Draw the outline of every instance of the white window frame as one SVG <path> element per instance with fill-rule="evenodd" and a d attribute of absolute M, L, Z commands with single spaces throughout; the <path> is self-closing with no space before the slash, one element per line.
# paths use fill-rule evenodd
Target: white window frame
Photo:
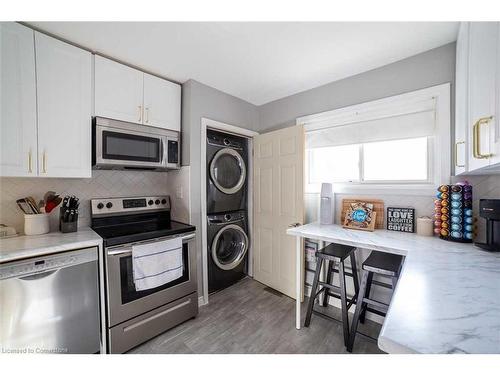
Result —
<path fill-rule="evenodd" d="M 307 116 L 297 118 L 296 123 L 304 126 L 305 131 L 325 128 L 332 123 L 345 123 L 356 122 L 359 115 L 372 112 L 389 111 L 397 114 L 409 103 L 434 98 L 436 105 L 435 112 L 436 128 L 435 135 L 428 138 L 428 181 L 372 181 L 338 182 L 333 184 L 335 193 L 386 194 L 413 195 L 433 195 L 437 186 L 443 184 L 449 184 L 451 176 L 451 130 L 450 83 L 439 85 L 399 95 L 389 97 L 373 101 Z M 320 184 L 309 184 L 309 166 L 305 162 L 305 193 L 320 193 Z M 363 147 L 360 146 L 360 179 L 362 175 Z"/>

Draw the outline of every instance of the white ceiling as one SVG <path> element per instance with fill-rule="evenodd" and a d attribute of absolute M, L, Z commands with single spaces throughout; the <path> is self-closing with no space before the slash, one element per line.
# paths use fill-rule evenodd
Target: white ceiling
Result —
<path fill-rule="evenodd" d="M 292 22 L 219 23 L 215 22 L 195 23 L 167 22 L 33 22 L 34 26 L 93 50 L 179 82 L 194 79 L 254 104 L 259 105 L 334 81 L 382 66 L 456 40 L 458 23 L 452 22 L 332 22 L 324 23 Z"/>

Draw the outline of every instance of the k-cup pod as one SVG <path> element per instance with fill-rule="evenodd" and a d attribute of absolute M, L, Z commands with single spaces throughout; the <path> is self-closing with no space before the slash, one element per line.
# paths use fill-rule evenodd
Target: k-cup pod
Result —
<path fill-rule="evenodd" d="M 440 233 L 441 235 L 447 237 L 445 236 L 449 236 L 449 231 L 446 229 L 441 229 Z"/>
<path fill-rule="evenodd" d="M 443 214 L 442 216 L 441 214 L 441 220 L 444 221 L 448 221 L 449 218 L 448 215 Z"/>
<path fill-rule="evenodd" d="M 453 223 L 451 226 L 451 230 L 454 231 L 460 231 L 462 229 L 462 225 L 457 223 Z"/>
<path fill-rule="evenodd" d="M 441 209 L 441 213 L 443 214 L 447 214 L 449 213 L 449 209 L 446 207 L 442 207 Z"/>
<path fill-rule="evenodd" d="M 441 204 L 441 200 L 439 199 L 435 199 L 434 202 L 435 206 L 439 206 L 440 208 Z"/>
<path fill-rule="evenodd" d="M 458 231 L 453 231 L 450 233 L 451 237 L 459 239 L 462 238 L 462 233 Z"/>
<path fill-rule="evenodd" d="M 449 204 L 447 200 L 446 199 L 441 201 L 441 205 L 444 207 L 447 207 Z"/>
<path fill-rule="evenodd" d="M 464 201 L 464 208 L 472 208 L 472 202 L 471 200 L 468 200 Z"/>
<path fill-rule="evenodd" d="M 441 224 L 441 228 L 447 229 L 449 226 L 449 225 L 447 221 L 443 221 Z"/>
<path fill-rule="evenodd" d="M 473 222 L 473 218 L 471 217 L 467 217 L 464 219 L 465 223 L 470 224 L 474 223 Z"/>
<path fill-rule="evenodd" d="M 434 223 L 435 226 L 437 227 L 441 227 L 442 221 L 438 220 L 437 219 Z"/>
<path fill-rule="evenodd" d="M 472 232 L 473 230 L 473 225 L 469 224 L 466 224 L 464 228 L 467 232 Z"/>
<path fill-rule="evenodd" d="M 435 234 L 440 234 L 441 233 L 441 229 L 439 228 L 435 228 L 434 231 Z"/>
<path fill-rule="evenodd" d="M 461 201 L 452 201 L 451 203 L 451 207 L 454 208 L 461 208 L 462 206 L 462 205 Z"/>
<path fill-rule="evenodd" d="M 465 216 L 472 216 L 473 213 L 472 209 L 468 208 L 467 207 L 464 211 Z"/>
<path fill-rule="evenodd" d="M 460 216 L 452 216 L 451 218 L 451 222 L 454 223 L 461 223 L 462 219 Z"/>
<path fill-rule="evenodd" d="M 457 193 L 463 192 L 462 191 L 463 189 L 461 185 L 454 185 L 451 187 L 451 191 Z"/>
<path fill-rule="evenodd" d="M 464 200 L 471 200 L 472 198 L 472 193 L 468 192 L 467 192 L 463 194 Z"/>
<path fill-rule="evenodd" d="M 464 232 L 464 237 L 467 239 L 472 240 L 474 235 L 473 234 L 472 232 L 466 232 L 465 234 Z"/>
<path fill-rule="evenodd" d="M 464 185 L 463 188 L 463 190 L 466 192 L 471 192 L 472 190 L 472 186 L 467 184 L 468 185 Z"/>
<path fill-rule="evenodd" d="M 462 211 L 459 209 L 458 209 L 454 208 L 456 209 L 451 209 L 451 213 L 452 215 L 456 215 L 457 216 L 462 214 Z"/>
<path fill-rule="evenodd" d="M 447 185 L 441 185 L 438 189 L 438 191 L 443 192 L 448 192 L 449 190 L 449 186 Z"/>
<path fill-rule="evenodd" d="M 451 199 L 454 201 L 458 201 L 462 199 L 462 194 L 458 193 L 452 193 L 451 195 Z"/>
<path fill-rule="evenodd" d="M 440 213 L 436 213 L 434 216 L 435 219 L 437 220 L 441 220 L 441 214 Z"/>

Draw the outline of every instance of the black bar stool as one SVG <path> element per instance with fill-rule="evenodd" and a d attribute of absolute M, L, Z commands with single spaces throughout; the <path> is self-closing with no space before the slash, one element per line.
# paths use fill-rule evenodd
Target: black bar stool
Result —
<path fill-rule="evenodd" d="M 359 286 L 355 255 L 355 247 L 333 243 L 316 252 L 317 264 L 306 316 L 304 326 L 308 328 L 313 313 L 321 315 L 331 319 L 333 318 L 314 310 L 314 301 L 319 294 L 324 293 L 323 306 L 327 306 L 330 297 L 339 298 L 341 302 L 342 318 L 344 338 L 344 343 L 347 347 L 349 333 L 348 310 L 356 301 L 359 290 Z M 346 276 L 351 276 L 354 282 L 355 294 L 349 300 L 346 291 Z M 319 278 L 324 260 L 326 262 L 327 276 L 326 282 L 320 282 Z M 347 258 L 350 258 L 352 273 L 346 272 L 344 263 Z M 334 273 L 339 273 L 340 286 L 333 285 L 332 280 Z M 317 292 L 318 284 L 322 288 Z M 334 267 L 338 262 L 338 270 Z"/>
<path fill-rule="evenodd" d="M 357 330 L 358 322 L 364 323 L 365 315 L 367 311 L 385 317 L 389 305 L 369 298 L 372 284 L 383 286 L 389 288 L 395 289 L 400 273 L 401 268 L 403 261 L 403 256 L 395 254 L 387 253 L 376 251 L 372 251 L 368 258 L 363 262 L 362 269 L 361 286 L 359 292 L 359 296 L 354 315 L 347 349 L 350 353 L 352 351 Z M 379 282 L 373 281 L 373 274 L 385 275 L 391 278 L 392 285 Z M 368 306 L 376 306 L 379 310 L 372 308 Z"/>

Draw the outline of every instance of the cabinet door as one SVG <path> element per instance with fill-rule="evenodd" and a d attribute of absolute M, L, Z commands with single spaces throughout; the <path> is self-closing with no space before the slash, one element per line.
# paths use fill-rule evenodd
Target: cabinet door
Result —
<path fill-rule="evenodd" d="M 453 157 L 455 169 L 455 175 L 459 175 L 467 170 L 467 129 L 469 121 L 468 116 L 468 85 L 469 33 L 469 24 L 466 22 L 462 22 L 458 34 L 456 52 L 456 91 L 455 104 L 455 134 L 454 153 Z"/>
<path fill-rule="evenodd" d="M 95 55 L 95 112 L 96 116 L 136 123 L 143 123 L 143 73 L 137 70 L 111 60 Z"/>
<path fill-rule="evenodd" d="M 493 117 L 493 121 L 487 120 L 490 116 L 495 116 L 496 79 L 497 43 L 497 24 L 492 22 L 470 22 L 469 57 L 469 131 L 471 141 L 469 147 L 469 171 L 473 171 L 479 168 L 489 166 L 491 158 L 479 156 L 492 153 L 490 142 L 490 128 L 493 124 L 495 117 Z M 474 135 L 474 126 L 481 119 L 480 125 L 476 125 L 477 130 Z M 474 155 L 474 148 L 476 148 L 476 155 Z"/>
<path fill-rule="evenodd" d="M 34 39 L 32 30 L 16 23 L 0 23 L 0 142 L 0 176 L 37 176 L 37 171 L 36 159 L 37 155 L 35 64 Z"/>
<path fill-rule="evenodd" d="M 144 105 L 145 109 L 144 118 L 144 124 L 173 130 L 180 131 L 181 101 L 181 86 L 163 79 L 144 73 Z"/>
<path fill-rule="evenodd" d="M 37 73 L 38 129 L 39 151 L 39 176 L 56 177 L 91 177 L 91 89 L 92 79 L 91 74 L 92 64 L 91 53 L 39 33 L 35 32 L 36 61 Z"/>

